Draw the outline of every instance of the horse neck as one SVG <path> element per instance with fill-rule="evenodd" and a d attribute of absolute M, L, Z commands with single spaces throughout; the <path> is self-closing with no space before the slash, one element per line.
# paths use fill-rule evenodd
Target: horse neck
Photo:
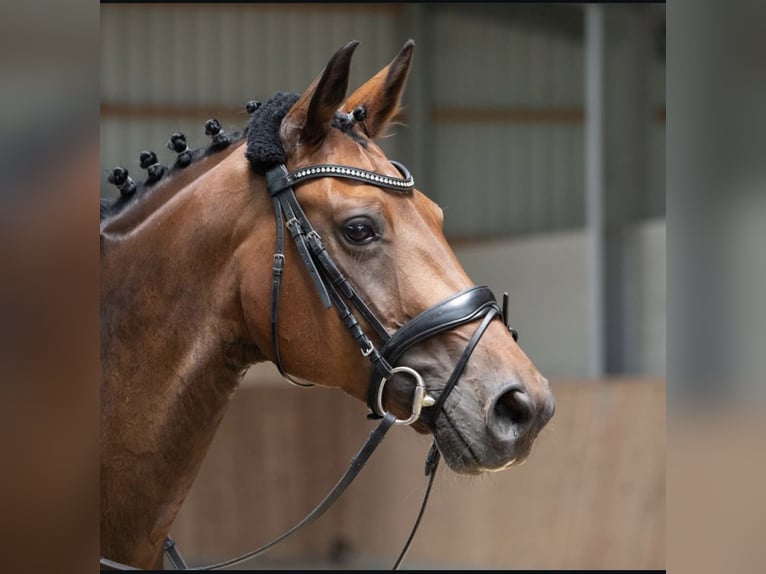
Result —
<path fill-rule="evenodd" d="M 145 220 L 155 216 L 163 205 L 174 198 L 179 192 L 200 178 L 231 155 L 243 155 L 243 146 L 240 141 L 239 145 L 233 145 L 221 151 L 200 158 L 184 169 L 174 171 L 173 176 L 167 176 L 156 183 L 149 189 L 138 192 L 141 196 L 139 200 L 135 202 L 116 216 L 110 217 L 102 225 L 102 233 L 109 237 L 119 236 L 129 233 Z"/>
<path fill-rule="evenodd" d="M 102 236 L 101 350 L 102 370 L 102 552 L 110 558 L 156 568 L 164 538 L 192 483 L 230 399 L 247 367 L 261 357 L 248 337 L 239 300 L 238 270 L 234 252 L 259 227 L 269 229 L 256 220 L 267 211 L 258 197 L 266 197 L 260 178 L 254 179 L 242 154 L 234 154 L 181 190 L 128 232 L 117 237 Z"/>

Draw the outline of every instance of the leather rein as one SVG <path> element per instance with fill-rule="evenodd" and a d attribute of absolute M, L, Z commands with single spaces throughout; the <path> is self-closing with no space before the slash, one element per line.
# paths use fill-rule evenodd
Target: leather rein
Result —
<path fill-rule="evenodd" d="M 418 420 L 424 408 L 431 409 L 431 425 L 435 425 L 446 399 L 457 383 L 473 351 L 493 319 L 500 317 L 507 327 L 508 293 L 504 294 L 502 311 L 491 290 L 485 286 L 474 286 L 459 292 L 427 309 L 390 334 L 341 271 L 325 248 L 321 238 L 310 223 L 295 196 L 294 186 L 311 179 L 330 177 L 354 180 L 384 189 L 407 192 L 414 189 L 414 181 L 408 170 L 400 163 L 391 161 L 403 177 L 399 178 L 348 166 L 327 164 L 305 167 L 289 172 L 283 163 L 275 166 L 265 172 L 268 193 L 273 201 L 276 225 L 276 246 L 272 276 L 271 331 L 275 363 L 281 375 L 290 382 L 299 386 L 313 386 L 293 379 L 284 369 L 279 350 L 279 306 L 282 275 L 285 261 L 284 228 L 288 229 L 303 262 L 312 279 L 325 308 L 335 307 L 343 323 L 372 365 L 367 402 L 371 412 L 367 418 L 380 419 L 380 423 L 370 434 L 342 477 L 320 503 L 300 522 L 270 542 L 254 550 L 228 560 L 205 566 L 189 568 L 176 548 L 173 539 L 168 536 L 164 548 L 168 560 L 176 570 L 214 570 L 237 565 L 260 555 L 319 518 L 340 496 L 360 472 L 393 425 L 410 425 Z M 406 366 L 394 366 L 408 349 L 433 336 L 480 319 L 480 323 L 463 352 L 438 398 L 433 398 L 428 392 L 422 377 L 416 370 Z M 384 409 L 382 398 L 386 382 L 396 374 L 406 375 L 414 381 L 411 415 L 405 419 L 399 419 Z M 425 473 L 428 480 L 422 503 L 410 534 L 393 568 L 398 569 L 408 551 L 426 508 L 440 458 L 435 441 L 426 456 Z M 378 348 L 361 326 L 349 304 L 358 312 L 375 332 L 382 345 Z M 100 565 L 119 570 L 139 570 L 133 566 L 101 557 Z M 518 332 L 508 327 L 514 339 L 518 340 Z"/>

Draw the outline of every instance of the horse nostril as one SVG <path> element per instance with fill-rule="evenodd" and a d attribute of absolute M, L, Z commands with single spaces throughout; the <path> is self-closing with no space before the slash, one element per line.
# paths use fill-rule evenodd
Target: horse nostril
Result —
<path fill-rule="evenodd" d="M 540 427 L 544 426 L 553 416 L 555 412 L 556 408 L 556 403 L 552 394 L 547 399 L 541 414 L 541 420 Z"/>
<path fill-rule="evenodd" d="M 493 420 L 491 425 L 500 437 L 513 440 L 521 435 L 529 428 L 534 417 L 534 406 L 531 396 L 523 390 L 517 387 L 504 392 L 497 398 L 493 410 Z"/>

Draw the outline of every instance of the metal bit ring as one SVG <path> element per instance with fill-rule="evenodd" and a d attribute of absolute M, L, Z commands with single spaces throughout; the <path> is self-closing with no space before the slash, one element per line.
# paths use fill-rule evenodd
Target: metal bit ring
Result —
<path fill-rule="evenodd" d="M 405 373 L 411 376 L 415 382 L 415 387 L 411 415 L 406 419 L 397 419 L 394 424 L 405 425 L 410 425 L 417 421 L 420 415 L 423 406 L 428 406 L 433 404 L 433 398 L 426 394 L 426 390 L 424 382 L 420 374 L 412 368 L 404 366 L 400 366 L 392 369 L 391 374 L 401 373 Z M 386 413 L 382 403 L 383 391 L 386 383 L 389 377 L 384 377 L 379 385 L 376 400 L 379 413 Z"/>

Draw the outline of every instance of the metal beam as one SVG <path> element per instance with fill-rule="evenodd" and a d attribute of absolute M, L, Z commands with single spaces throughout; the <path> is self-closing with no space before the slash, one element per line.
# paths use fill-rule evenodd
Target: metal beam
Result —
<path fill-rule="evenodd" d="M 433 10 L 460 12 L 461 16 L 496 21 L 503 21 L 507 24 L 531 29 L 536 29 L 546 32 L 577 39 L 581 39 L 583 35 L 583 22 L 582 7 L 575 5 L 532 3 L 472 3 L 462 3 L 432 4 Z"/>
<path fill-rule="evenodd" d="M 589 332 L 591 336 L 588 365 L 590 377 L 603 378 L 606 369 L 605 354 L 605 265 L 604 178 L 604 117 L 605 113 L 604 82 L 604 15 L 602 5 L 588 4 L 584 11 L 585 27 L 584 57 L 585 63 L 585 188 L 587 251 L 589 286 Z"/>
<path fill-rule="evenodd" d="M 408 78 L 408 85 L 405 94 L 406 128 L 399 131 L 404 144 L 402 160 L 407 162 L 415 178 L 417 187 L 427 193 L 432 189 L 433 177 L 432 135 L 433 131 L 431 118 L 432 98 L 431 90 L 435 82 L 431 76 L 435 67 L 432 60 L 433 46 L 431 31 L 430 9 L 425 4 L 406 4 L 400 16 L 401 27 L 416 44 L 413 62 L 413 69 Z"/>

